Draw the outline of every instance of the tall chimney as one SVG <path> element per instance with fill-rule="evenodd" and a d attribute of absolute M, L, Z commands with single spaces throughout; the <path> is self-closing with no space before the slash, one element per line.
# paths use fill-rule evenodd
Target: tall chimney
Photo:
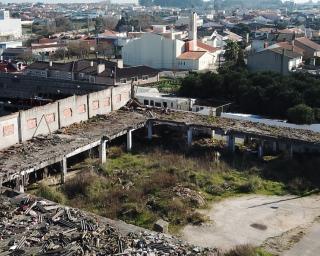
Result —
<path fill-rule="evenodd" d="M 192 47 L 191 47 L 193 51 L 197 50 L 197 16 L 196 12 L 192 12 L 190 25 L 189 28 L 189 38 L 192 42 Z"/>

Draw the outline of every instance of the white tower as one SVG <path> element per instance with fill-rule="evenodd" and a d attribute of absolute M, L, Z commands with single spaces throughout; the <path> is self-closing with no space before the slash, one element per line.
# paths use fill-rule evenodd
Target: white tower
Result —
<path fill-rule="evenodd" d="M 192 12 L 190 21 L 189 32 L 189 38 L 191 41 L 191 48 L 193 51 L 197 50 L 197 16 L 196 12 Z"/>

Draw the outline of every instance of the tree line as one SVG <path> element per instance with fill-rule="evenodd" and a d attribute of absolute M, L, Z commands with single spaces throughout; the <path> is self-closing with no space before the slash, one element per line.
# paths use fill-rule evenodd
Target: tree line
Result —
<path fill-rule="evenodd" d="M 320 122 L 320 79 L 314 76 L 307 74 L 298 73 L 287 76 L 283 76 L 277 73 L 267 72 L 255 73 L 251 73 L 242 68 L 222 68 L 218 74 L 211 72 L 199 74 L 200 73 L 192 73 L 183 79 L 179 93 L 181 96 L 202 98 L 213 98 L 218 100 L 229 101 L 234 103 L 239 112 L 262 115 L 273 118 L 285 118 L 294 123 L 311 123 L 315 121 Z"/>

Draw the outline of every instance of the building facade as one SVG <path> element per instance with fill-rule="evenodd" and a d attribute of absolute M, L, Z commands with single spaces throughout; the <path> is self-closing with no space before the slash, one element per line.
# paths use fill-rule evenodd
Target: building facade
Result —
<path fill-rule="evenodd" d="M 0 36 L 6 36 L 10 37 L 19 38 L 23 35 L 22 34 L 21 19 L 14 19 L 10 18 L 10 14 L 9 11 L 1 10 L 0 11 Z"/>

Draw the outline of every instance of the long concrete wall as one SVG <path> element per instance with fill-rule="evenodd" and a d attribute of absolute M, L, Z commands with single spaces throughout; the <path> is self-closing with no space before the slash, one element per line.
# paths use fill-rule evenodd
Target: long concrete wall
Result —
<path fill-rule="evenodd" d="M 6 116 L 0 117 L 0 150 L 11 146 L 17 143 L 21 143 L 39 135 L 47 135 L 63 127 L 86 120 L 97 115 L 104 115 L 120 108 L 126 104 L 130 98 L 131 90 L 131 85 L 123 85 L 125 86 L 114 87 L 80 96 L 76 95 L 42 106 L 23 111 Z"/>

